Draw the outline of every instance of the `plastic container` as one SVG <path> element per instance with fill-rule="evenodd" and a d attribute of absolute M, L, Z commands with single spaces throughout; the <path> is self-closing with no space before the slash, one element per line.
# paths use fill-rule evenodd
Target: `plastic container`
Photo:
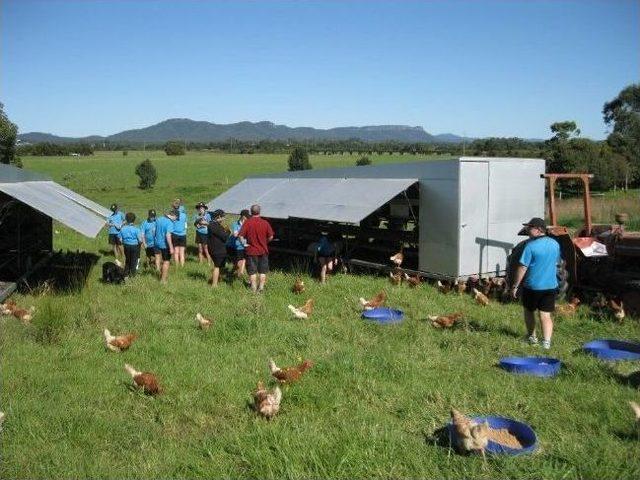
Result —
<path fill-rule="evenodd" d="M 611 361 L 628 360 L 640 360 L 640 344 L 638 343 L 621 340 L 611 339 L 598 339 L 589 342 L 583 345 L 584 351 L 598 358 Z"/>
<path fill-rule="evenodd" d="M 525 423 L 515 420 L 503 417 L 493 416 L 486 416 L 482 417 L 473 417 L 473 420 L 479 423 L 487 421 L 491 429 L 507 429 L 509 433 L 515 436 L 522 446 L 521 450 L 505 446 L 490 440 L 486 449 L 486 453 L 497 455 L 510 455 L 514 456 L 533 453 L 537 448 L 537 437 L 533 429 Z M 450 421 L 448 427 L 451 438 L 454 444 L 458 433 Z"/>
<path fill-rule="evenodd" d="M 554 358 L 544 357 L 503 357 L 499 363 L 500 367 L 509 372 L 516 374 L 529 375 L 543 377 L 551 377 L 556 375 L 560 370 L 562 364 L 560 360 Z"/>
<path fill-rule="evenodd" d="M 362 314 L 362 318 L 376 322 L 382 324 L 394 324 L 402 322 L 404 318 L 404 314 L 401 310 L 384 307 L 380 307 L 369 310 L 365 310 Z"/>

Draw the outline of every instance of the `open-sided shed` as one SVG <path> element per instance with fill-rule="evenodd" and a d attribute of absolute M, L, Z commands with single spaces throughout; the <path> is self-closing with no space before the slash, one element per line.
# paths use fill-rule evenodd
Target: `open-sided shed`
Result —
<path fill-rule="evenodd" d="M 0 164 L 0 281 L 14 282 L 26 273 L 35 265 L 52 252 L 52 219 L 58 220 L 65 225 L 88 237 L 95 237 L 104 226 L 110 211 L 96 203 L 58 184 L 42 174 L 28 171 L 8 165 Z"/>
<path fill-rule="evenodd" d="M 274 246 L 286 250 L 306 250 L 306 246 L 317 237 L 320 230 L 326 230 L 342 238 L 344 256 L 350 261 L 387 264 L 388 256 L 404 245 L 408 268 L 435 278 L 457 279 L 475 275 L 502 275 L 506 268 L 506 258 L 510 250 L 519 240 L 517 234 L 525 220 L 544 214 L 544 181 L 541 177 L 545 170 L 545 161 L 540 159 L 461 157 L 452 159 L 294 172 L 247 178 L 209 203 L 209 207 L 236 213 L 254 203 L 262 205 L 262 214 L 275 224 L 278 241 Z"/>

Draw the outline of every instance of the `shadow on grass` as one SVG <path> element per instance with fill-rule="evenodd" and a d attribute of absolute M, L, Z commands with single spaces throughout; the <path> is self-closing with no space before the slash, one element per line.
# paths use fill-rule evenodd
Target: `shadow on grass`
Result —
<path fill-rule="evenodd" d="M 209 281 L 208 277 L 205 273 L 189 271 L 186 275 L 190 278 L 195 280 L 202 281 Z"/>
<path fill-rule="evenodd" d="M 447 449 L 452 448 L 452 441 L 449 430 L 447 426 L 444 426 L 437 429 L 430 434 L 427 432 L 423 432 L 424 440 L 426 444 L 430 446 L 433 445 Z"/>
<path fill-rule="evenodd" d="M 45 266 L 35 271 L 27 280 L 19 285 L 19 290 L 23 293 L 44 293 L 51 291 L 58 293 L 66 293 L 77 292 L 83 289 L 87 282 L 88 277 L 92 269 L 100 258 L 96 254 L 84 252 L 64 252 L 60 251 L 53 254 Z"/>
<path fill-rule="evenodd" d="M 518 339 L 522 337 L 523 336 L 519 333 L 507 327 L 503 326 L 496 330 L 499 334 L 507 336 Z"/>
<path fill-rule="evenodd" d="M 631 429 L 622 431 L 621 430 L 614 432 L 614 436 L 618 438 L 623 441 L 634 442 L 640 441 L 640 431 Z"/>

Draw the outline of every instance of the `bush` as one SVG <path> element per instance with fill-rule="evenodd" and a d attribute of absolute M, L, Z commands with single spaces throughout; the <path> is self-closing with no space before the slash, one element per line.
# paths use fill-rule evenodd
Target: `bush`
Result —
<path fill-rule="evenodd" d="M 47 299 L 38 311 L 34 313 L 32 324 L 34 328 L 33 333 L 35 340 L 39 343 L 47 345 L 59 342 L 67 326 L 67 313 L 63 305 L 56 303 L 51 299 Z"/>
<path fill-rule="evenodd" d="M 167 155 L 185 155 L 185 147 L 182 142 L 174 141 L 170 141 L 165 144 L 164 150 Z"/>
<path fill-rule="evenodd" d="M 356 162 L 356 166 L 360 166 L 371 165 L 372 162 L 371 161 L 368 156 L 361 156 Z"/>
<path fill-rule="evenodd" d="M 128 151 L 127 150 L 123 150 L 122 153 L 122 155 L 123 157 L 128 155 Z"/>
<path fill-rule="evenodd" d="M 142 162 L 136 166 L 135 173 L 140 177 L 139 186 L 140 189 L 152 189 L 157 179 L 157 172 L 155 167 L 149 159 L 147 159 Z"/>
<path fill-rule="evenodd" d="M 307 152 L 304 148 L 300 147 L 296 147 L 291 153 L 288 159 L 288 171 L 296 171 L 312 169 L 312 167 L 309 161 L 309 157 Z"/>

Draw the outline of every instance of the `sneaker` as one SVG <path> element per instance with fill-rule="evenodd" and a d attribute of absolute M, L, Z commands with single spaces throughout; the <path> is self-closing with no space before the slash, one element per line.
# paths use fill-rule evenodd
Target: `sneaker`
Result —
<path fill-rule="evenodd" d="M 531 335 L 527 337 L 526 341 L 531 345 L 538 345 L 538 340 L 536 336 L 535 335 Z"/>
<path fill-rule="evenodd" d="M 551 347 L 551 341 L 549 340 L 543 340 L 542 342 L 542 346 L 545 350 L 549 350 Z"/>

